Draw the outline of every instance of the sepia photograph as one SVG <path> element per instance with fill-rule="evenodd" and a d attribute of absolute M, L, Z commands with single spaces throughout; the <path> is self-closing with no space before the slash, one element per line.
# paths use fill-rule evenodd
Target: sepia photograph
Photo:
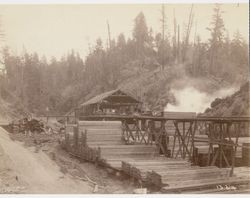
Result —
<path fill-rule="evenodd" d="M 11 195 L 71 195 L 139 195 L 143 196 L 180 194 L 186 196 L 193 194 L 206 195 L 237 194 L 250 195 L 250 78 L 249 55 L 249 2 L 244 0 L 226 1 L 163 1 L 80 1 L 14 1 L 0 1 L 0 197 Z"/>

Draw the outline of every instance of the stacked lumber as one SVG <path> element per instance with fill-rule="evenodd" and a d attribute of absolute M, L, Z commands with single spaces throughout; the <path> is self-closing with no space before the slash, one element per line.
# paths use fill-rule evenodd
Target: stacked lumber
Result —
<path fill-rule="evenodd" d="M 122 137 L 122 133 L 121 122 L 117 121 L 79 121 L 79 133 L 86 133 L 86 141 L 88 145 L 92 147 L 96 147 L 106 145 L 119 145 L 123 144 Z"/>
<path fill-rule="evenodd" d="M 173 161 L 169 159 L 168 161 L 154 161 L 154 163 L 151 163 L 149 162 L 145 164 L 146 163 L 137 164 L 136 162 L 133 166 L 132 164 L 130 168 L 131 169 L 130 174 L 131 177 L 136 179 L 147 183 L 151 183 L 152 182 L 148 181 L 148 172 L 153 171 L 164 171 L 181 168 L 185 167 L 189 164 L 186 162 L 181 162 Z"/>
<path fill-rule="evenodd" d="M 236 152 L 236 166 L 249 166 L 250 162 L 249 156 L 250 146 L 250 137 L 239 137 L 238 140 L 238 145 Z M 208 143 L 205 143 L 205 139 L 207 138 L 204 138 L 204 143 L 200 142 L 195 142 L 195 152 L 194 152 L 196 160 L 200 166 L 202 166 L 206 165 L 206 161 L 202 160 L 205 159 L 206 159 L 208 154 L 209 148 L 209 147 Z M 217 151 L 215 150 L 218 149 L 218 145 L 213 145 L 213 151 Z M 235 143 L 235 138 L 231 138 L 233 142 L 234 141 Z M 199 137 L 200 140 L 203 140 L 201 139 L 203 138 Z M 198 139 L 197 137 L 196 139 Z"/>
<path fill-rule="evenodd" d="M 122 161 L 126 160 L 130 161 L 133 160 L 148 159 L 153 158 L 158 155 L 158 154 L 157 150 L 155 146 L 145 145 L 119 145 L 119 147 L 115 146 L 104 146 L 100 147 L 101 157 L 103 163 L 108 166 L 117 169 L 121 170 L 122 168 Z"/>
<path fill-rule="evenodd" d="M 174 186 L 180 184 L 180 183 L 191 182 L 191 180 L 202 180 L 210 178 L 212 179 L 223 178 L 228 178 L 230 169 L 220 169 L 214 166 L 206 167 L 202 167 L 194 166 L 196 167 L 188 166 L 182 168 L 178 169 L 174 169 L 164 170 L 153 171 L 149 174 L 150 180 L 153 185 L 162 187 L 165 186 Z"/>
<path fill-rule="evenodd" d="M 234 170 L 234 176 L 240 177 L 244 177 L 250 179 L 250 167 L 235 167 Z"/>
<path fill-rule="evenodd" d="M 189 163 L 188 162 L 183 160 L 171 159 L 163 157 L 155 157 L 153 158 L 142 159 L 132 160 L 123 160 L 122 163 L 122 171 L 126 174 L 135 179 L 142 181 L 146 181 L 148 172 L 154 170 L 166 170 L 170 168 L 176 168 L 189 165 Z"/>
<path fill-rule="evenodd" d="M 92 162 L 97 162 L 111 168 L 122 171 L 130 177 L 148 184 L 157 186 L 161 188 L 163 192 L 183 192 L 196 191 L 198 189 L 215 191 L 217 185 L 235 184 L 240 185 L 246 184 L 249 179 L 240 175 L 244 174 L 248 174 L 250 171 L 245 169 L 237 170 L 239 174 L 229 178 L 229 169 L 220 169 L 214 166 L 204 167 L 193 166 L 187 161 L 180 159 L 167 158 L 159 155 L 159 153 L 156 146 L 139 144 L 141 145 L 125 145 L 121 138 L 122 136 L 121 122 L 113 121 L 80 121 L 78 125 L 69 125 L 66 127 L 65 144 L 66 149 L 73 155 Z M 206 146 L 204 146 L 205 141 L 195 145 L 198 148 L 206 150 Z M 206 137 L 200 136 L 196 138 L 204 138 Z"/>
<path fill-rule="evenodd" d="M 157 154 L 157 150 L 156 146 L 152 145 L 125 145 L 122 139 L 122 129 L 121 122 L 117 121 L 79 121 L 79 133 L 85 134 L 85 140 L 86 144 L 84 148 L 88 148 L 87 155 L 91 155 L 90 159 L 91 158 L 98 158 L 99 163 L 112 168 L 120 170 L 122 165 L 121 159 L 130 158 L 151 157 Z"/>
<path fill-rule="evenodd" d="M 190 191 L 184 192 L 187 194 L 248 194 L 250 193 L 250 189 L 241 189 L 241 186 L 236 186 L 240 189 L 235 188 L 237 187 L 232 186 L 224 185 L 226 186 L 217 185 L 217 186 L 212 188 L 203 190 Z"/>
<path fill-rule="evenodd" d="M 226 191 L 226 186 L 233 186 L 237 187 L 243 185 L 249 184 L 249 179 L 246 179 L 234 177 L 231 177 L 227 178 L 222 178 L 214 179 L 212 178 L 208 179 L 204 179 L 190 180 L 185 182 L 181 182 L 177 184 L 163 187 L 161 191 L 165 193 L 186 193 L 191 191 L 192 193 L 196 193 L 202 191 L 200 190 L 205 190 L 204 193 L 205 193 L 211 189 L 216 189 L 221 186 L 225 186 L 224 187 Z"/>

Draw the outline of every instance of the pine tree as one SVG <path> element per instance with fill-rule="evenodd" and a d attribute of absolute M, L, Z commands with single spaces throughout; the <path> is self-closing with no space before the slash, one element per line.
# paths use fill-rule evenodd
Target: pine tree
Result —
<path fill-rule="evenodd" d="M 141 11 L 137 16 L 134 21 L 135 22 L 133 32 L 133 37 L 136 43 L 136 55 L 140 57 L 143 57 L 144 53 L 144 47 L 145 45 L 148 41 L 148 30 L 145 17 L 143 13 Z"/>
<path fill-rule="evenodd" d="M 209 57 L 210 61 L 209 68 L 211 74 L 215 75 L 219 74 L 219 71 L 217 70 L 221 69 L 220 60 L 220 55 L 223 43 L 224 33 L 225 30 L 224 23 L 222 16 L 222 11 L 219 4 L 216 4 L 215 8 L 214 9 L 214 13 L 212 17 L 211 28 L 207 28 L 210 32 L 211 33 L 211 37 L 209 40 L 210 46 L 209 53 Z"/>

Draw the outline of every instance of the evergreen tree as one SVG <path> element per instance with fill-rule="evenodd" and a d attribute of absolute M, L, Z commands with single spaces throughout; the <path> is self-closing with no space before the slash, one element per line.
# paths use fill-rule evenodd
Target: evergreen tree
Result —
<path fill-rule="evenodd" d="M 136 44 L 136 55 L 140 57 L 143 57 L 144 53 L 144 47 L 146 43 L 147 43 L 149 38 L 148 34 L 148 30 L 145 17 L 143 13 L 141 11 L 137 16 L 134 21 L 133 38 L 135 40 Z"/>
<path fill-rule="evenodd" d="M 210 31 L 211 35 L 211 37 L 209 40 L 210 46 L 209 53 L 210 63 L 209 65 L 210 73 L 214 75 L 218 75 L 222 67 L 220 58 L 222 46 L 223 45 L 224 31 L 225 31 L 224 22 L 222 16 L 222 11 L 219 4 L 216 4 L 215 8 L 214 9 L 214 13 L 212 17 L 211 27 L 210 28 L 206 28 Z"/>

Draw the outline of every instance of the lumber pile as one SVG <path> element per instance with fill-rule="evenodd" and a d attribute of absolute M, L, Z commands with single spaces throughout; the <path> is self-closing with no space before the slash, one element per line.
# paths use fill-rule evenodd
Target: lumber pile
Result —
<path fill-rule="evenodd" d="M 121 163 L 122 159 L 129 158 L 136 158 L 145 157 L 143 158 L 151 157 L 155 155 L 158 155 L 156 146 L 152 145 L 145 145 L 141 144 L 135 145 L 126 145 L 122 139 L 122 133 L 121 122 L 117 121 L 79 121 L 78 128 L 74 125 L 70 125 L 66 127 L 66 131 L 68 131 L 67 144 L 70 145 L 68 150 L 86 160 L 91 161 L 95 160 L 99 163 L 112 168 L 119 170 L 121 169 Z M 74 128 L 79 129 L 74 132 Z"/>
<path fill-rule="evenodd" d="M 188 162 L 181 160 L 174 160 L 165 158 L 165 161 L 164 159 L 160 160 L 156 159 L 144 161 L 138 161 L 132 162 L 126 165 L 128 168 L 129 166 L 129 175 L 133 178 L 140 181 L 148 183 L 150 183 L 148 180 L 148 172 L 152 171 L 153 170 L 157 171 L 162 170 L 160 171 L 170 170 L 171 168 L 175 169 L 176 168 L 184 167 L 188 165 Z M 123 162 L 124 164 L 127 162 Z"/>
<path fill-rule="evenodd" d="M 169 193 L 173 193 L 193 191 L 196 192 L 201 190 L 205 190 L 209 191 L 209 189 L 218 189 L 218 186 L 233 185 L 237 186 L 249 183 L 249 178 L 237 176 L 229 177 L 230 169 L 219 169 L 218 167 L 212 166 L 206 167 L 191 166 L 187 167 L 181 167 L 177 169 L 175 168 L 169 168 L 169 170 L 157 170 L 148 172 L 147 178 L 147 182 L 153 185 L 162 187 L 162 192 Z M 225 189 L 223 187 L 220 191 Z M 226 189 L 229 190 L 231 189 Z"/>
<path fill-rule="evenodd" d="M 250 167 L 235 167 L 234 170 L 234 176 L 247 178 L 250 179 Z"/>
<path fill-rule="evenodd" d="M 194 166 L 196 167 L 188 166 L 177 169 L 170 169 L 166 171 L 167 170 L 152 171 L 149 175 L 150 178 L 153 185 L 162 187 L 165 186 L 173 186 L 177 185 L 181 183 L 187 183 L 192 181 L 190 180 L 201 180 L 211 178 L 211 179 L 224 178 L 222 177 L 227 178 L 229 175 L 229 169 L 220 169 L 214 166 L 206 167 L 202 167 Z"/>
<path fill-rule="evenodd" d="M 249 179 L 246 179 L 231 177 L 228 178 L 214 179 L 204 179 L 190 180 L 185 182 L 181 182 L 177 184 L 163 187 L 161 191 L 165 193 L 186 193 L 189 191 L 193 191 L 191 192 L 196 193 L 202 190 L 206 190 L 204 193 L 210 189 L 214 189 L 223 186 L 226 191 L 226 186 L 235 186 L 236 188 L 239 186 L 249 184 Z"/>
<path fill-rule="evenodd" d="M 141 173 L 137 172 L 142 170 L 136 170 L 140 167 L 142 168 L 147 167 L 158 166 L 162 165 L 165 166 L 165 163 L 168 162 L 169 159 L 165 158 L 167 157 L 159 156 L 152 156 L 154 157 L 150 157 L 138 158 L 139 157 L 132 159 L 133 158 L 125 159 L 121 159 L 122 161 L 122 170 L 125 174 L 135 178 L 135 179 L 142 180 L 143 180 L 141 176 L 141 179 L 139 175 Z M 143 172 L 142 174 L 144 174 Z M 137 173 L 134 173 L 135 172 Z"/>
<path fill-rule="evenodd" d="M 239 147 L 238 145 L 236 152 L 236 166 L 249 166 L 250 162 L 249 156 L 250 146 L 250 138 L 248 137 L 239 137 L 238 142 Z M 206 143 L 205 142 L 205 137 L 203 145 L 202 142 L 195 142 L 194 154 L 195 160 L 199 166 L 206 166 L 207 164 L 206 160 L 208 155 L 209 147 L 210 146 Z M 213 145 L 213 147 L 212 151 L 215 152 L 217 148 L 218 150 L 218 145 Z M 233 142 L 234 141 L 235 143 L 235 138 L 231 138 Z M 199 137 L 199 139 L 203 139 L 201 138 Z M 230 157 L 230 152 L 229 155 Z"/>
<path fill-rule="evenodd" d="M 122 137 L 122 133 L 121 122 L 117 121 L 79 121 L 78 125 L 79 127 L 79 133 L 86 133 L 86 141 L 88 145 L 92 147 L 96 147 L 106 145 L 119 145 L 123 144 Z"/>
<path fill-rule="evenodd" d="M 191 166 L 191 163 L 181 159 L 167 158 L 159 155 L 156 145 L 146 145 L 142 144 L 126 145 L 122 138 L 121 122 L 115 121 L 81 121 L 76 125 L 67 125 L 66 130 L 64 148 L 73 155 L 85 160 L 100 164 L 113 169 L 121 171 L 136 180 L 151 186 L 156 186 L 162 189 L 163 192 L 185 192 L 201 190 L 208 191 L 208 190 L 215 191 L 216 185 L 240 185 L 246 184 L 249 179 L 250 178 L 242 177 L 240 175 L 248 173 L 249 170 L 238 170 L 238 175 L 234 175 L 233 177 L 229 177 L 230 169 L 222 169 L 212 166 L 205 167 Z M 196 145 L 196 147 L 205 153 L 207 148 L 202 141 L 201 143 Z M 205 138 L 204 136 L 200 136 L 197 138 Z"/>

